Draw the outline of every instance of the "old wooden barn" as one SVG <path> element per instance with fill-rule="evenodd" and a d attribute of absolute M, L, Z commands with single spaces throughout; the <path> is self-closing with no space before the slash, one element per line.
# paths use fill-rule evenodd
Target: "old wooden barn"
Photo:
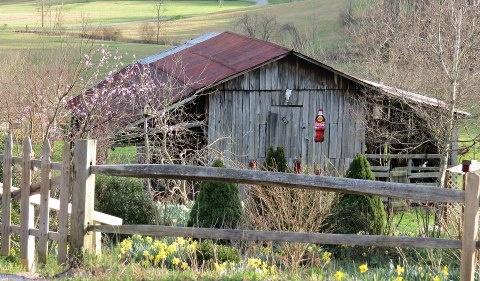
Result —
<path fill-rule="evenodd" d="M 304 166 L 342 174 L 351 162 L 356 153 L 421 154 L 425 155 L 439 153 L 436 145 L 418 113 L 418 109 L 438 110 L 446 107 L 442 101 L 359 79 L 292 50 L 264 41 L 229 32 L 207 34 L 170 50 L 140 60 L 134 65 L 138 68 L 149 67 L 149 76 L 160 89 L 168 83 L 174 91 L 170 94 L 169 105 L 188 102 L 194 104 L 193 112 L 201 118 L 199 125 L 190 127 L 200 132 L 196 146 L 209 146 L 212 157 L 220 155 L 231 164 L 247 166 L 253 159 L 261 164 L 269 146 L 283 146 L 289 162 L 300 161 Z M 142 110 L 141 106 L 123 106 L 119 110 L 130 110 L 128 125 L 115 133 L 121 142 L 136 141 L 142 143 L 142 114 L 132 114 Z M 315 119 L 320 108 L 326 120 L 323 142 L 315 142 Z M 118 78 L 121 72 L 107 82 L 102 82 L 88 92 L 106 91 L 107 85 L 125 83 L 125 79 Z M 157 112 L 167 105 L 144 100 Z M 154 123 L 149 123 L 148 127 L 155 127 Z M 395 120 L 406 121 L 401 124 Z"/>

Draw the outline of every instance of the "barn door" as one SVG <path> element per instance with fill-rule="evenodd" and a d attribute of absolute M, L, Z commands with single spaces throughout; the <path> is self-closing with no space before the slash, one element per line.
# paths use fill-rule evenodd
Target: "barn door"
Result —
<path fill-rule="evenodd" d="M 285 151 L 286 157 L 290 166 L 292 166 L 293 160 L 301 157 L 302 153 L 302 138 L 303 134 L 302 123 L 302 106 L 272 106 L 267 119 L 267 127 L 266 150 L 270 146 L 276 147 L 283 146 Z"/>

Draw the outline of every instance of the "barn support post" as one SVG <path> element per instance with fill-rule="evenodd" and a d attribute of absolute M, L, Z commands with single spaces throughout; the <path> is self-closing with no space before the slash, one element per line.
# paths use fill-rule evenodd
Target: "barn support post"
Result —
<path fill-rule="evenodd" d="M 92 232 L 87 232 L 87 227 L 93 224 L 94 203 L 95 183 L 95 175 L 90 173 L 90 166 L 96 164 L 96 141 L 82 139 L 75 142 L 73 157 L 73 179 L 72 202 L 71 227 L 71 241 L 70 248 L 72 256 L 76 257 L 73 262 L 81 263 L 83 254 L 94 250 L 94 236 Z"/>
<path fill-rule="evenodd" d="M 476 254 L 476 243 L 478 232 L 478 228 L 479 212 L 478 214 L 480 195 L 480 186 L 479 175 L 472 173 L 467 173 L 466 176 L 465 201 L 464 221 L 463 228 L 461 260 L 461 281 L 473 281 L 474 279 Z"/>

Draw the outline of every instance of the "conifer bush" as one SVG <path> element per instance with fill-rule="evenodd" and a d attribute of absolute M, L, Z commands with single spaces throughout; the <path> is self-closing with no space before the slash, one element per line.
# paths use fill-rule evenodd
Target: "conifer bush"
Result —
<path fill-rule="evenodd" d="M 232 229 L 236 228 L 241 218 L 242 210 L 241 202 L 239 197 L 237 184 L 216 182 L 205 181 L 200 184 L 200 191 L 192 207 L 188 224 L 188 226 L 192 226 L 210 228 L 221 228 Z M 212 163 L 212 167 L 225 167 L 222 161 L 218 159 Z"/>
<path fill-rule="evenodd" d="M 329 224 L 333 226 L 334 233 L 349 234 L 365 233 L 378 235 L 383 233 L 385 227 L 386 217 L 384 206 L 379 196 L 345 194 L 341 194 L 338 203 L 335 207 L 329 220 Z M 348 178 L 371 180 L 375 180 L 375 178 L 368 161 L 363 154 L 358 153 L 349 167 L 347 174 Z"/>

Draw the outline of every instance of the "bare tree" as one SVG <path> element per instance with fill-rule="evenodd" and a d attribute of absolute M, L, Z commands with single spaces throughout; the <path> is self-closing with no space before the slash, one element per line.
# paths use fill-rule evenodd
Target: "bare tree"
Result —
<path fill-rule="evenodd" d="M 370 78 L 402 88 L 414 90 L 445 101 L 446 109 L 434 113 L 425 111 L 423 107 L 418 107 L 416 113 L 422 118 L 429 129 L 442 155 L 441 168 L 445 170 L 449 162 L 450 153 L 456 149 L 452 145 L 455 139 L 458 117 L 456 112 L 460 108 L 470 109 L 471 102 L 478 89 L 480 42 L 480 27 L 478 23 L 480 19 L 479 6 L 465 1 L 452 0 L 442 1 L 390 1 L 371 0 L 355 15 L 348 29 L 356 44 L 356 50 L 364 59 L 362 65 L 368 72 Z"/>
<path fill-rule="evenodd" d="M 278 31 L 279 29 L 279 25 L 275 16 L 271 16 L 256 14 L 245 14 L 245 15 L 237 19 L 234 23 L 235 28 L 241 32 L 252 37 L 255 37 L 267 41 L 271 40 Z"/>
<path fill-rule="evenodd" d="M 156 43 L 159 44 L 160 31 L 161 27 L 161 17 L 166 10 L 166 0 L 154 0 L 154 4 L 153 4 L 156 15 Z"/>

